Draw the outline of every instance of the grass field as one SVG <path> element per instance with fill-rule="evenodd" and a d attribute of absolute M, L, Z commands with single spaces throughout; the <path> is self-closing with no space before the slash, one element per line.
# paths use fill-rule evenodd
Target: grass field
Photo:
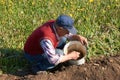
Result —
<path fill-rule="evenodd" d="M 88 58 L 92 56 L 99 55 L 103 54 L 106 55 L 112 54 L 120 52 L 120 0 L 0 0 L 0 74 L 9 72 L 12 73 L 23 68 L 26 64 L 27 63 L 23 58 L 23 47 L 27 37 L 31 34 L 32 31 L 46 21 L 51 19 L 55 19 L 61 14 L 65 14 L 71 16 L 75 21 L 75 26 L 78 30 L 78 34 L 80 34 L 88 38 L 89 43 L 88 50 Z"/>

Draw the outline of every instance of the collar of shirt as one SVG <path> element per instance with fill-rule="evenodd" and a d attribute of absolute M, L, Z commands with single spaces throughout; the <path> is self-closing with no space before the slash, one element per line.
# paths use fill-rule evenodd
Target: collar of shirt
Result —
<path fill-rule="evenodd" d="M 54 25 L 53 23 L 53 26 L 52 26 L 56 36 L 59 41 L 60 39 L 60 38 L 58 34 Z"/>

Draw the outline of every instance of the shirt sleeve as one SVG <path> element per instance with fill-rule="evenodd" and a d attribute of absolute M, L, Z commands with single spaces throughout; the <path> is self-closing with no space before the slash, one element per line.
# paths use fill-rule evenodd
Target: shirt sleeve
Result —
<path fill-rule="evenodd" d="M 44 51 L 44 52 L 47 57 L 48 61 L 52 64 L 58 65 L 56 64 L 58 64 L 60 59 L 62 55 L 56 54 L 55 49 L 53 46 L 52 42 L 48 39 L 43 39 L 40 43 L 41 46 Z"/>

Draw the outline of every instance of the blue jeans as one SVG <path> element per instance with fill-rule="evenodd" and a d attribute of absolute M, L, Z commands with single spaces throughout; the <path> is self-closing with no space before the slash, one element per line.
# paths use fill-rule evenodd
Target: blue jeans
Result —
<path fill-rule="evenodd" d="M 40 69 L 40 70 L 44 71 L 45 70 L 54 68 L 56 65 L 49 63 L 49 62 L 45 54 L 41 54 L 31 55 L 27 53 L 25 53 L 25 58 L 28 59 L 28 60 L 33 66 L 37 65 Z M 57 54 L 65 55 L 61 53 L 63 53 L 63 50 L 62 50 L 65 44 L 66 44 L 66 40 L 68 40 L 64 37 L 62 37 L 59 43 L 57 48 L 55 50 Z"/>

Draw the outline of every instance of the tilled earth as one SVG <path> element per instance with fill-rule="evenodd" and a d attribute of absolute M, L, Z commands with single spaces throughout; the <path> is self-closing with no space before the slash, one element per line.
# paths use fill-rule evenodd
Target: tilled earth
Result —
<path fill-rule="evenodd" d="M 16 72 L 16 74 L 6 74 L 0 75 L 0 80 L 120 80 L 120 54 L 116 54 L 118 55 L 110 56 L 101 56 L 93 58 L 88 61 L 86 61 L 86 63 L 80 66 L 72 65 L 66 65 L 66 63 L 61 65 L 54 70 L 49 71 L 35 75 L 31 74 L 31 71 L 28 69 L 24 69 L 26 70 Z"/>

